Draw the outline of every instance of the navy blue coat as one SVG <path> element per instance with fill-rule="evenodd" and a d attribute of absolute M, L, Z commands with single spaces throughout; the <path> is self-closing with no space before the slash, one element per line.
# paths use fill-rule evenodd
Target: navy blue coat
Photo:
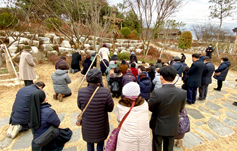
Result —
<path fill-rule="evenodd" d="M 103 73 L 105 73 L 106 69 L 107 69 L 105 65 L 104 64 L 104 63 L 108 66 L 107 67 L 109 66 L 109 62 L 105 59 L 102 60 L 105 62 L 103 63 L 101 60 L 100 65 L 102 74 Z"/>
<path fill-rule="evenodd" d="M 183 63 L 179 62 L 177 62 L 171 66 L 174 68 L 175 68 L 180 77 L 182 77 L 183 70 L 184 66 L 183 68 Z"/>
<path fill-rule="evenodd" d="M 41 106 L 41 123 L 40 127 L 36 130 L 35 129 L 34 138 L 35 139 L 45 132 L 50 126 L 58 127 L 60 124 L 60 120 L 57 115 L 55 111 L 49 107 L 51 107 L 51 105 L 49 104 L 45 104 Z M 57 136 L 59 132 L 60 131 L 58 131 Z"/>
<path fill-rule="evenodd" d="M 205 64 L 200 60 L 198 60 L 194 62 L 189 70 L 187 74 L 189 75 L 188 81 L 187 82 L 187 86 L 190 87 L 200 87 L 201 85 L 201 80 L 203 71 L 205 67 Z"/>
<path fill-rule="evenodd" d="M 212 76 L 215 69 L 215 67 L 211 62 L 207 62 L 205 65 L 205 67 L 203 71 L 202 78 L 202 85 L 208 84 L 212 83 Z"/>
<path fill-rule="evenodd" d="M 141 79 L 140 80 L 139 84 L 142 98 L 146 99 L 146 100 L 150 98 L 150 93 L 152 89 L 152 85 L 151 81 L 149 77 L 145 77 Z"/>
<path fill-rule="evenodd" d="M 83 63 L 83 70 L 81 72 L 84 76 L 88 70 L 88 69 L 91 70 L 89 68 L 92 62 L 90 59 L 85 59 Z"/>
<path fill-rule="evenodd" d="M 29 86 L 26 86 L 20 89 L 16 95 L 15 101 L 13 105 L 12 111 L 10 119 L 10 124 L 15 125 L 19 125 L 17 124 L 24 125 L 28 124 L 28 117 L 29 105 L 30 95 L 35 91 L 40 89 L 35 85 L 33 84 Z"/>
<path fill-rule="evenodd" d="M 231 65 L 230 61 L 226 61 L 222 63 L 221 64 L 218 68 L 219 69 L 215 70 L 215 74 L 217 72 L 222 72 L 220 76 L 218 77 L 214 76 L 214 78 L 221 81 L 225 81 L 227 74 L 229 70 L 230 65 Z"/>

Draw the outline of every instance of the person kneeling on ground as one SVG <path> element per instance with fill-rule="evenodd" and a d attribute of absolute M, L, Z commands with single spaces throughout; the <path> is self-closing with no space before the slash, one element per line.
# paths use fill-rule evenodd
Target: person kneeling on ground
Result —
<path fill-rule="evenodd" d="M 28 86 L 26 86 L 22 88 L 17 92 L 14 104 L 13 105 L 10 120 L 10 126 L 7 131 L 7 137 L 14 138 L 19 133 L 17 132 L 25 131 L 29 129 L 27 117 L 28 117 L 29 107 L 30 96 L 33 92 L 37 90 L 42 89 L 46 86 L 45 85 L 43 82 L 37 82 L 36 84 L 32 84 Z"/>
<path fill-rule="evenodd" d="M 63 99 L 63 97 L 67 97 L 71 95 L 71 90 L 68 86 L 69 83 L 71 83 L 71 81 L 68 75 L 68 71 L 66 66 L 67 65 L 63 64 L 61 65 L 60 65 L 58 69 L 53 73 L 51 77 L 53 81 L 54 90 L 56 94 L 53 95 L 53 97 L 56 101 L 58 98 L 61 103 Z"/>
<path fill-rule="evenodd" d="M 66 57 L 62 56 L 61 56 L 59 61 L 56 62 L 55 67 L 56 71 L 58 69 L 59 65 L 64 64 L 67 66 L 67 71 L 69 68 L 69 67 L 67 63 L 66 62 Z"/>
<path fill-rule="evenodd" d="M 90 59 L 91 59 L 91 55 L 89 53 L 88 55 L 87 53 L 86 58 L 83 62 L 83 70 L 81 72 L 84 76 L 86 74 L 89 69 L 90 71 L 90 68 L 89 68 L 92 62 Z M 92 68 L 92 67 L 91 66 L 91 68 Z"/>
<path fill-rule="evenodd" d="M 32 147 L 32 151 L 61 151 L 63 148 L 65 143 L 69 141 L 71 138 L 72 132 L 69 128 L 63 129 L 58 128 L 60 124 L 60 120 L 58 116 L 55 111 L 50 107 L 52 106 L 46 102 L 48 98 L 44 91 L 40 90 L 38 90 L 33 93 L 32 93 L 30 97 L 29 110 L 29 117 L 28 115 L 29 126 L 31 129 L 33 134 Z M 43 147 L 38 145 L 35 143 L 35 139 L 36 139 L 46 132 L 51 126 L 57 128 L 57 132 L 53 140 L 52 140 L 47 144 Z"/>
<path fill-rule="evenodd" d="M 113 95 L 111 96 L 113 97 L 117 97 L 118 99 L 121 94 L 122 88 L 122 81 L 123 75 L 120 71 L 119 67 L 115 67 L 114 70 L 114 74 L 113 72 L 110 76 L 110 80 L 109 82 L 111 86 L 111 91 Z"/>

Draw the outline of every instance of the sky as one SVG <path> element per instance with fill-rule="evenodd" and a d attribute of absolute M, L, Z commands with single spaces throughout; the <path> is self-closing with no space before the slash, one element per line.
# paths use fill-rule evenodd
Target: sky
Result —
<path fill-rule="evenodd" d="M 179 22 L 182 22 L 186 24 L 185 29 L 186 30 L 190 30 L 191 25 L 194 24 L 202 24 L 210 22 L 214 23 L 219 25 L 219 20 L 217 19 L 212 19 L 209 17 L 210 13 L 209 7 L 210 5 L 211 4 L 207 2 L 210 0 L 186 0 L 187 3 L 181 8 L 180 7 L 179 12 L 175 13 L 170 19 L 173 19 Z M 232 29 L 236 27 L 237 27 L 237 17 L 236 20 L 233 20 L 233 18 L 225 18 L 223 22 L 223 26 L 221 27 Z M 108 0 L 108 2 L 112 7 L 112 5 L 116 5 L 117 3 L 121 3 L 124 1 L 122 0 Z"/>

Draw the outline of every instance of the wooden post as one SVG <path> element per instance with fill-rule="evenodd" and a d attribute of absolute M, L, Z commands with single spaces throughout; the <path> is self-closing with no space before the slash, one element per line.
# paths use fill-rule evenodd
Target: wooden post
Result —
<path fill-rule="evenodd" d="M 236 37 L 233 50 L 232 53 L 232 54 L 237 52 L 237 28 L 234 28 L 236 29 L 232 29 L 234 30 L 232 31 L 236 33 Z"/>

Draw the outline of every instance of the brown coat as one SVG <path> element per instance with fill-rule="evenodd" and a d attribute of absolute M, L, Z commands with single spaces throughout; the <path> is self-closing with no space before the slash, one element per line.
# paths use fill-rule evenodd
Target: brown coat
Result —
<path fill-rule="evenodd" d="M 24 50 L 21 54 L 19 68 L 19 78 L 23 80 L 34 80 L 36 77 L 34 69 L 35 63 L 34 63 L 32 55 L 31 56 L 30 52 Z"/>
<path fill-rule="evenodd" d="M 126 76 L 126 72 L 128 68 L 128 65 L 124 64 L 123 64 L 119 66 L 120 70 L 124 77 L 125 74 Z"/>

